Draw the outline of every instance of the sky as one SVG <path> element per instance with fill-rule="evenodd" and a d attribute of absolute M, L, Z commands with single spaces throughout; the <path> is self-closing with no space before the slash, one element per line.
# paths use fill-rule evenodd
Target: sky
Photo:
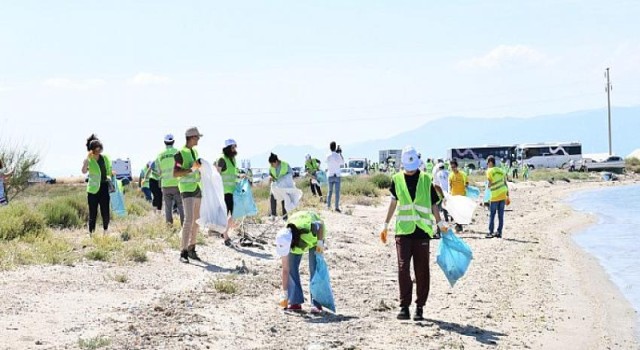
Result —
<path fill-rule="evenodd" d="M 185 129 L 196 125 L 204 135 L 199 147 L 203 158 L 217 157 L 226 138 L 237 139 L 241 159 L 263 153 L 281 144 L 325 147 L 333 139 L 344 145 L 387 137 L 412 129 L 431 120 L 449 116 L 482 117 L 524 117 L 605 107 L 604 68 L 611 67 L 613 106 L 640 106 L 640 1 L 545 0 L 533 1 L 479 1 L 338 0 L 206 1 L 63 1 L 0 0 L 0 143 L 24 144 L 42 153 L 40 169 L 55 176 L 79 175 L 88 135 L 96 132 L 111 158 L 131 158 L 136 170 L 162 150 L 164 134 L 173 133 L 182 145 Z"/>

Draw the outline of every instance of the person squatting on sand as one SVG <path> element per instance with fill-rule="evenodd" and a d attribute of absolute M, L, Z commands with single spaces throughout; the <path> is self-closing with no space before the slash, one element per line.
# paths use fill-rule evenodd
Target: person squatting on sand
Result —
<path fill-rule="evenodd" d="M 302 211 L 292 214 L 285 228 L 278 233 L 276 237 L 276 254 L 281 257 L 282 267 L 282 293 L 279 305 L 286 309 L 294 311 L 300 311 L 304 302 L 304 295 L 301 282 L 299 269 L 302 258 L 305 252 L 309 252 L 309 266 L 310 280 L 312 280 L 316 270 L 316 254 L 323 254 L 324 250 L 324 245 L 325 225 L 323 221 L 317 213 L 310 211 Z M 311 313 L 322 313 L 322 306 L 313 300 L 313 296 L 311 296 L 312 304 Z"/>
<path fill-rule="evenodd" d="M 430 240 L 434 235 L 434 223 L 443 233 L 448 230 L 447 224 L 441 220 L 438 204 L 439 196 L 429 174 L 417 170 L 420 164 L 416 150 L 410 146 L 406 146 L 401 155 L 404 171 L 393 175 L 390 189 L 391 195 L 391 201 L 385 221 L 380 236 L 382 242 L 386 244 L 389 224 L 397 209 L 395 236 L 398 265 L 398 279 L 400 295 L 400 311 L 397 317 L 400 321 L 410 319 L 410 312 L 409 307 L 411 303 L 413 288 L 410 270 L 411 261 L 413 258 L 417 295 L 414 321 L 423 320 L 423 309 L 428 297 L 430 286 L 429 250 Z"/>
<path fill-rule="evenodd" d="M 88 174 L 87 192 L 89 212 L 89 219 L 88 226 L 90 236 L 95 230 L 99 206 L 102 219 L 104 233 L 107 233 L 110 221 L 110 199 L 111 185 L 110 178 L 112 175 L 112 164 L 108 156 L 103 153 L 103 145 L 96 135 L 92 134 L 87 140 L 86 146 L 88 154 L 83 163 L 82 170 L 82 174 Z"/>

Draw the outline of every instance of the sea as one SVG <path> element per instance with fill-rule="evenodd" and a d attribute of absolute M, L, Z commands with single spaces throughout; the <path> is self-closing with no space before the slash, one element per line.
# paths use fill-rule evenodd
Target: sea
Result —
<path fill-rule="evenodd" d="M 640 314 L 640 185 L 631 185 L 579 192 L 569 198 L 569 204 L 576 210 L 596 215 L 597 223 L 574 235 L 573 238 L 579 246 L 597 258 L 615 285 L 619 288 L 638 314 Z"/>

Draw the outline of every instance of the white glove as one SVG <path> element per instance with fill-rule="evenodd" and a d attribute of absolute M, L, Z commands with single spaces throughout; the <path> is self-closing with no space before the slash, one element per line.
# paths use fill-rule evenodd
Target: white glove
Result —
<path fill-rule="evenodd" d="M 285 290 L 283 290 L 280 297 L 279 306 L 286 308 L 288 305 L 288 292 Z"/>
<path fill-rule="evenodd" d="M 443 220 L 441 220 L 437 225 L 441 232 L 444 233 L 448 231 L 448 224 Z"/>
<path fill-rule="evenodd" d="M 316 248 L 316 252 L 321 254 L 324 253 L 325 248 L 324 244 L 324 240 L 318 240 L 317 243 Z"/>

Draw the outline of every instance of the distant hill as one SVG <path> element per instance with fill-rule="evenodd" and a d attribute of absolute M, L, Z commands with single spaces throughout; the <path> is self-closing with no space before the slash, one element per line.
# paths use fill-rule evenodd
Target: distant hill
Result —
<path fill-rule="evenodd" d="M 540 116 L 528 118 L 480 118 L 448 117 L 429 122 L 410 131 L 385 139 L 370 141 L 348 145 L 343 143 L 345 157 L 366 157 L 378 161 L 378 151 L 384 149 L 400 149 L 409 144 L 415 146 L 425 157 L 444 158 L 448 148 L 489 144 L 512 144 L 563 141 L 582 141 L 584 153 L 597 153 L 608 152 L 607 109 L 597 109 L 561 114 Z M 617 107 L 612 109 L 613 139 L 613 149 L 616 154 L 626 156 L 634 150 L 640 148 L 640 106 L 633 107 Z M 306 153 L 324 157 L 327 151 L 308 146 L 277 146 L 274 151 L 295 166 L 301 166 Z M 268 154 L 264 154 L 251 158 L 254 167 L 266 167 Z"/>

